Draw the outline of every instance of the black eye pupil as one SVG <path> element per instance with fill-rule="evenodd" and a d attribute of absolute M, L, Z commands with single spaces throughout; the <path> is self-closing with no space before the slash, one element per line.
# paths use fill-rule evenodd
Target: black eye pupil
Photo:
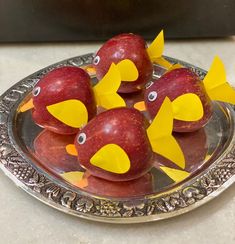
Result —
<path fill-rule="evenodd" d="M 77 142 L 80 144 L 84 144 L 86 140 L 86 134 L 85 133 L 81 133 L 78 137 Z"/>
<path fill-rule="evenodd" d="M 154 92 L 150 92 L 148 96 L 148 100 L 150 101 L 154 101 L 157 97 L 157 92 L 153 91 Z"/>
<path fill-rule="evenodd" d="M 41 87 L 36 87 L 33 91 L 33 95 L 36 96 L 40 95 L 39 94 L 41 89 L 39 88 Z"/>
<path fill-rule="evenodd" d="M 83 136 L 79 136 L 78 140 L 81 144 L 83 142 L 84 138 Z"/>
<path fill-rule="evenodd" d="M 100 60 L 100 58 L 101 57 L 97 56 L 94 58 L 94 64 L 98 64 Z"/>

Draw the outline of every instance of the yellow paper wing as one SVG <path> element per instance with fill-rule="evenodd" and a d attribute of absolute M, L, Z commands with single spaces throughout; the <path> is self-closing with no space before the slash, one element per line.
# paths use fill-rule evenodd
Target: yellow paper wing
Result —
<path fill-rule="evenodd" d="M 202 104 L 200 98 L 195 94 L 191 93 L 187 93 L 176 98 L 172 103 L 173 110 L 173 114 L 174 118 L 178 120 L 189 121 L 195 121 L 200 120 L 203 116 L 204 113 Z"/>
<path fill-rule="evenodd" d="M 159 168 L 170 177 L 173 181 L 177 183 L 182 181 L 191 175 L 190 174 L 190 173 L 186 171 L 182 170 L 180 170 L 168 167 L 163 166 Z"/>
<path fill-rule="evenodd" d="M 208 72 L 203 81 L 206 90 L 211 100 L 215 100 L 219 101 L 226 102 L 233 104 L 235 104 L 235 93 L 234 89 L 230 86 L 226 79 L 226 73 L 224 65 L 221 59 L 217 56 L 214 59 L 212 64 Z"/>
<path fill-rule="evenodd" d="M 124 150 L 119 146 L 115 144 L 107 144 L 95 153 L 90 160 L 91 164 L 104 170 L 107 171 L 118 174 L 123 174 L 127 172 L 130 168 L 130 161 L 128 156 Z"/>
<path fill-rule="evenodd" d="M 88 120 L 88 114 L 87 110 L 85 106 L 81 101 L 73 99 L 69 100 L 68 100 L 54 104 L 47 106 L 47 109 L 50 114 L 63 123 L 67 125 L 75 128 L 79 128 L 87 124 Z"/>
<path fill-rule="evenodd" d="M 152 148 L 153 151 L 167 158 L 173 162 L 180 167 L 183 168 L 185 167 L 185 161 L 183 153 L 180 147 L 175 139 L 172 135 L 173 123 L 173 116 L 172 105 L 170 99 L 166 97 L 158 113 L 147 130 L 147 134 L 151 144 Z"/>
<path fill-rule="evenodd" d="M 124 81 L 131 82 L 137 80 L 139 75 L 138 72 L 138 71 L 135 65 L 132 61 L 128 59 L 125 59 L 121 61 L 117 64 L 117 67 L 121 75 L 121 80 Z"/>
<path fill-rule="evenodd" d="M 94 86 L 93 90 L 95 95 L 97 105 L 101 106 L 107 109 L 109 109 L 117 107 L 121 107 L 126 106 L 124 99 L 119 95 L 117 93 L 118 88 L 120 87 L 121 81 L 121 76 L 119 71 L 116 65 L 112 63 L 109 70 L 105 76 L 100 80 L 98 84 Z"/>

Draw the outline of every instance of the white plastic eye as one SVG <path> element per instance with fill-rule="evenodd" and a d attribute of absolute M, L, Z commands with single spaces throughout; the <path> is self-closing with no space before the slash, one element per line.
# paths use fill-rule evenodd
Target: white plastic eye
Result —
<path fill-rule="evenodd" d="M 100 61 L 100 57 L 98 55 L 94 58 L 93 63 L 95 65 L 97 65 Z"/>
<path fill-rule="evenodd" d="M 153 81 L 151 81 L 149 82 L 145 85 L 146 90 L 147 89 L 152 86 L 154 82 Z"/>
<path fill-rule="evenodd" d="M 86 140 L 86 134 L 84 133 L 82 133 L 78 135 L 77 142 L 80 144 L 84 144 Z"/>
<path fill-rule="evenodd" d="M 35 96 L 35 97 L 39 95 L 40 94 L 41 88 L 39 87 L 35 87 L 32 92 L 33 96 Z"/>
<path fill-rule="evenodd" d="M 149 93 L 148 96 L 148 100 L 151 102 L 156 100 L 157 96 L 158 96 L 156 91 L 153 91 Z"/>

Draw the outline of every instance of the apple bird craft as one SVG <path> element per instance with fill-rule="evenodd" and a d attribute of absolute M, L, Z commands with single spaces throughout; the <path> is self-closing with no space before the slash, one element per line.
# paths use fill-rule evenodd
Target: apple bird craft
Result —
<path fill-rule="evenodd" d="M 56 133 L 63 134 L 75 134 L 92 118 L 97 114 L 97 106 L 100 106 L 106 109 L 125 106 L 125 101 L 117 92 L 122 79 L 129 80 L 130 82 L 136 80 L 138 76 L 138 72 L 133 62 L 126 59 L 120 62 L 116 65 L 112 64 L 107 73 L 94 87 L 92 87 L 89 75 L 82 68 L 67 66 L 69 67 L 61 67 L 51 71 L 39 80 L 32 92 L 32 98 L 20 108 L 22 113 L 32 108 L 32 117 L 36 124 Z"/>
<path fill-rule="evenodd" d="M 183 170 L 185 167 L 185 160 L 181 149 L 172 134 L 173 124 L 173 115 L 172 102 L 166 97 L 158 113 L 150 125 L 141 112 L 133 108 L 114 108 L 101 113 L 96 116 L 84 127 L 80 131 L 75 138 L 75 144 L 66 146 L 68 153 L 76 155 L 81 166 L 88 170 L 91 175 L 112 181 L 129 181 L 140 177 L 149 171 L 153 166 L 153 158 L 155 153 L 159 154 L 173 162 Z M 162 170 L 168 172 L 169 168 L 162 168 Z M 188 95 L 182 95 L 187 98 Z"/>
<path fill-rule="evenodd" d="M 106 74 L 109 68 L 112 63 L 118 63 L 124 59 L 128 59 L 132 61 L 136 66 L 138 70 L 139 74 L 138 78 L 133 82 L 129 82 L 123 77 L 121 85 L 117 92 L 124 93 L 130 93 L 138 91 L 144 88 L 145 84 L 152 79 L 153 67 L 153 63 L 156 63 L 168 69 L 172 68 L 172 64 L 162 57 L 163 52 L 164 48 L 164 35 L 162 30 L 149 47 L 141 36 L 130 33 L 126 34 L 122 34 L 115 36 L 109 40 L 99 49 L 94 57 L 93 62 L 94 67 L 96 71 L 97 78 L 100 79 Z"/>
<path fill-rule="evenodd" d="M 187 68 L 179 68 L 171 70 L 158 79 L 151 82 L 147 85 L 144 95 L 144 101 L 139 102 L 134 105 L 135 108 L 142 111 L 147 110 L 151 118 L 154 118 L 158 112 L 165 97 L 169 97 L 172 102 L 174 109 L 174 126 L 173 130 L 177 132 L 190 132 L 198 130 L 208 123 L 213 113 L 213 105 L 212 101 L 217 101 L 226 102 L 231 104 L 235 104 L 235 91 L 229 84 L 226 79 L 226 75 L 224 66 L 220 58 L 216 56 L 205 78 L 201 81 L 199 77 L 194 72 Z M 190 106 L 184 100 L 183 102 L 181 94 L 193 94 L 198 97 L 198 102 L 196 103 L 192 100 L 188 99 Z M 185 111 L 185 113 L 191 114 L 189 119 L 182 119 L 178 111 Z M 195 117 L 191 116 L 196 111 L 200 111 L 203 113 L 195 113 Z M 184 109 L 187 106 L 189 110 Z M 201 105 L 204 109 L 201 111 Z"/>

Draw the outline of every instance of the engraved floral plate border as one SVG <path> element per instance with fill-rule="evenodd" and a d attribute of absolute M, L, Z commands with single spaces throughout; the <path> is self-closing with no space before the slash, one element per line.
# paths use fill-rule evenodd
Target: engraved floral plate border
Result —
<path fill-rule="evenodd" d="M 33 196 L 45 203 L 57 209 L 70 214 L 84 218 L 103 222 L 122 223 L 132 223 L 152 221 L 172 217 L 189 211 L 205 203 L 219 194 L 235 181 L 235 140 L 233 135 L 230 144 L 218 159 L 209 166 L 206 170 L 187 182 L 184 182 L 169 191 L 154 195 L 144 197 L 140 199 L 116 199 L 102 198 L 94 196 L 73 188 L 60 181 L 53 179 L 51 176 L 37 168 L 17 144 L 13 137 L 14 119 L 20 104 L 25 97 L 32 89 L 36 82 L 45 74 L 52 69 L 66 65 L 79 66 L 90 64 L 92 60 L 92 54 L 85 55 L 71 58 L 47 67 L 27 77 L 16 84 L 3 94 L 0 98 L 0 167 L 17 185 Z M 202 78 L 206 75 L 206 71 L 184 62 L 172 58 L 166 57 L 170 62 L 174 63 L 178 62 L 185 66 L 190 68 Z M 226 105 L 231 112 L 232 110 L 231 106 Z"/>

